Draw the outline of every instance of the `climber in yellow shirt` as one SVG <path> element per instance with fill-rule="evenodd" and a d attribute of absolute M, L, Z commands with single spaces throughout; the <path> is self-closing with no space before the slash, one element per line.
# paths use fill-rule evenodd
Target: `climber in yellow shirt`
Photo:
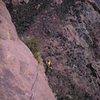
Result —
<path fill-rule="evenodd" d="M 52 65 L 50 60 L 48 60 L 47 65 L 48 67 L 52 67 L 50 66 Z"/>
<path fill-rule="evenodd" d="M 49 59 L 46 63 L 46 68 L 45 72 L 47 73 L 49 68 L 51 68 L 52 64 L 50 60 Z"/>

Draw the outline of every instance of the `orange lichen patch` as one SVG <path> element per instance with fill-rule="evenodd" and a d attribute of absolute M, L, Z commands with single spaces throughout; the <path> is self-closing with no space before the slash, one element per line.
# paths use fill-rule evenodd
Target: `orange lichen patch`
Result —
<path fill-rule="evenodd" d="M 23 74 L 26 76 L 31 75 L 33 75 L 31 71 L 25 71 Z"/>
<path fill-rule="evenodd" d="M 24 72 L 24 75 L 29 75 L 31 73 L 29 72 Z"/>
<path fill-rule="evenodd" d="M 7 32 L 7 39 L 10 40 L 10 32 Z"/>

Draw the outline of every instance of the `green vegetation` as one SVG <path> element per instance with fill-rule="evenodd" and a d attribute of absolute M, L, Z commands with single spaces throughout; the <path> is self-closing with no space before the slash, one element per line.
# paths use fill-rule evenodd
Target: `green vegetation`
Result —
<path fill-rule="evenodd" d="M 24 39 L 24 41 L 23 41 L 28 47 L 31 51 L 36 59 L 37 59 L 38 63 L 41 63 L 42 62 L 42 58 L 40 52 L 40 44 L 38 40 L 34 38 L 30 38 L 32 39 Z"/>

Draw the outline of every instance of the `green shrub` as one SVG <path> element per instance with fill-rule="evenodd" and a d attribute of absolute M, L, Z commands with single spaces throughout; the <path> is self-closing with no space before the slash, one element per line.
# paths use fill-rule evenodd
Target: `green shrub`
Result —
<path fill-rule="evenodd" d="M 23 41 L 28 47 L 31 51 L 36 59 L 37 59 L 38 63 L 41 63 L 42 62 L 42 58 L 40 52 L 40 44 L 38 40 L 34 38 L 30 38 L 32 39 L 24 39 Z"/>
<path fill-rule="evenodd" d="M 25 39 L 24 42 L 29 48 L 32 52 L 33 54 L 39 52 L 40 50 L 40 45 L 38 40 L 34 38 L 30 38 L 32 39 Z"/>
<path fill-rule="evenodd" d="M 39 63 L 43 62 L 43 60 L 41 56 L 40 52 L 35 53 L 34 55 L 38 62 Z"/>

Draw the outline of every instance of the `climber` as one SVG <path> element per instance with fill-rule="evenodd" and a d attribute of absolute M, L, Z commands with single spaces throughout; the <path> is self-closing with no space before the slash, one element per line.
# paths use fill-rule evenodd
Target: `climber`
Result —
<path fill-rule="evenodd" d="M 50 67 L 51 67 L 51 61 L 49 59 L 47 62 L 47 66 Z"/>
<path fill-rule="evenodd" d="M 45 73 L 47 73 L 49 68 L 52 69 L 52 64 L 50 60 L 49 59 L 46 63 L 46 68 Z"/>

